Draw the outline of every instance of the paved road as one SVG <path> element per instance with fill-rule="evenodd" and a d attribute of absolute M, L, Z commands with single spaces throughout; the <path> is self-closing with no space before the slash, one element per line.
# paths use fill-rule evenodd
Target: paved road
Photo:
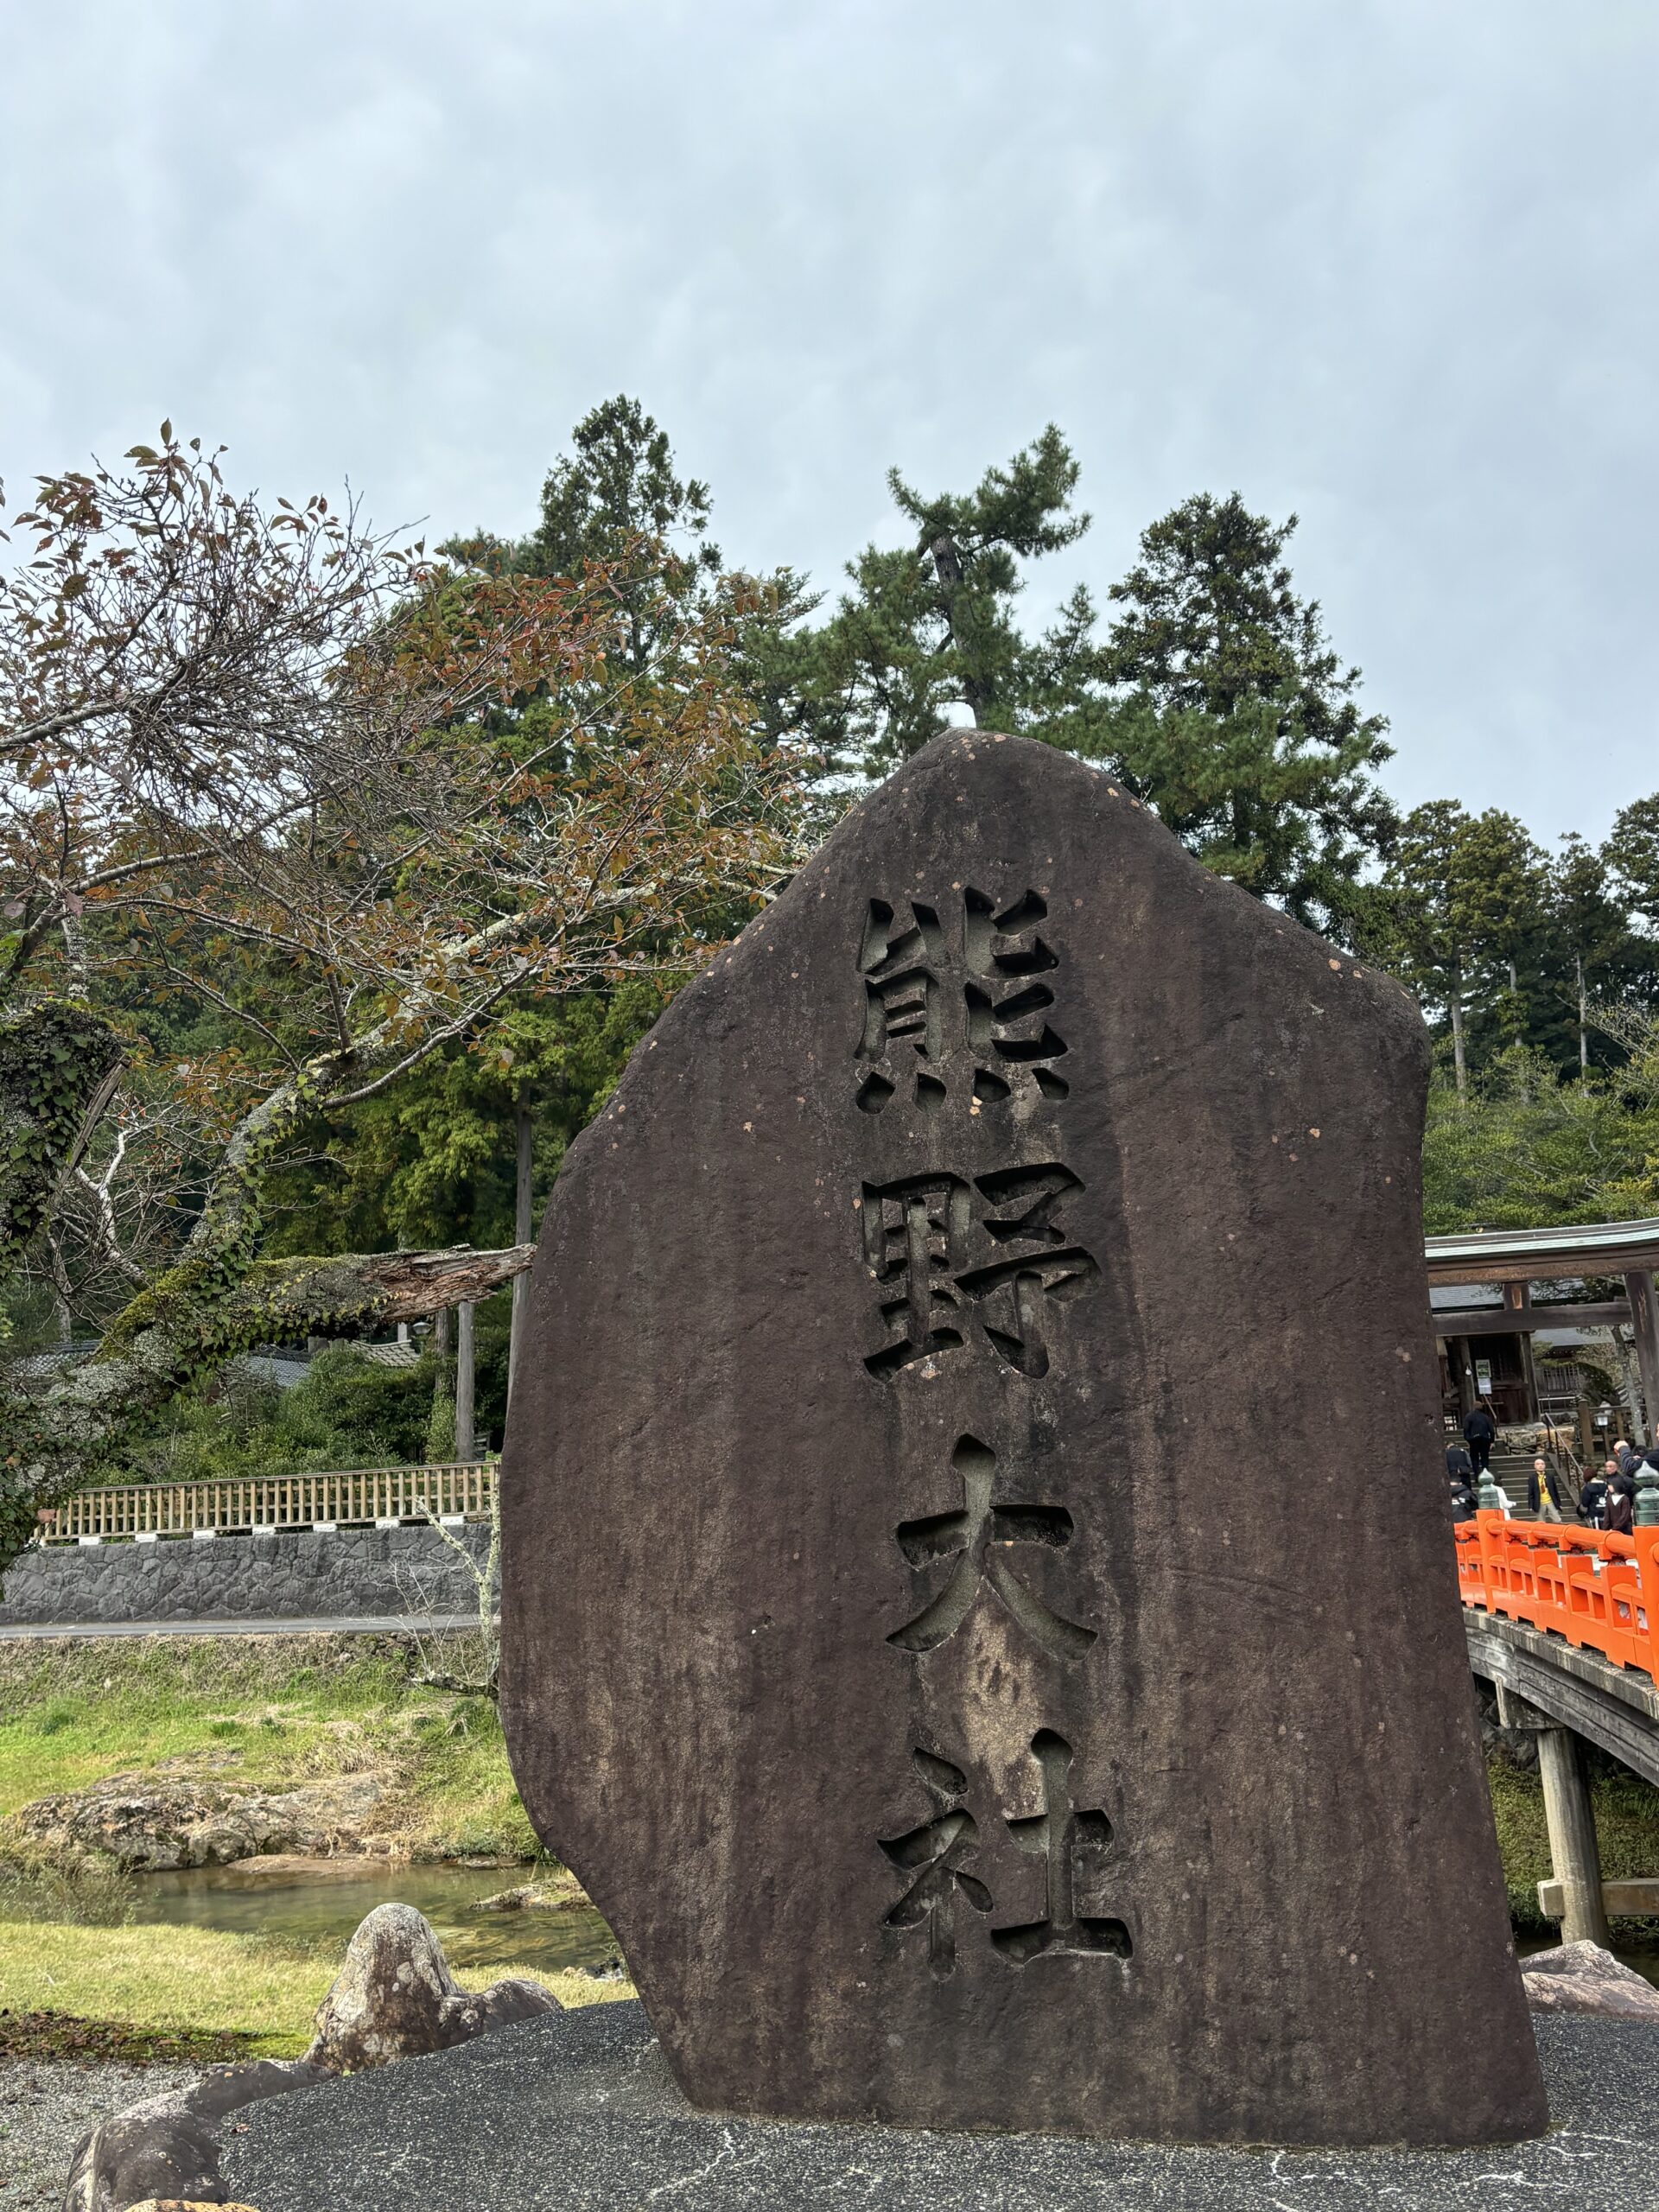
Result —
<path fill-rule="evenodd" d="M 1559 2015 L 1535 2022 L 1556 2126 L 1538 2142 L 1484 2151 L 1329 2152 L 1173 2149 L 1024 2136 L 970 2136 L 728 2120 L 691 2112 L 673 2086 L 639 2005 L 624 2002 L 544 2017 L 441 2054 L 245 2107 L 220 2154 L 229 2196 L 274 2212 L 626 2212 L 671 2200 L 677 2212 L 1652 2212 L 1659 2203 L 1659 2026 Z"/>
<path fill-rule="evenodd" d="M 289 1635 L 432 1632 L 477 1629 L 477 1615 L 455 1616 L 370 1616 L 366 1617 L 216 1620 L 172 1620 L 70 1624 L 0 1624 L 0 1641 L 129 1637 L 151 1636 L 213 1637 L 239 1635 Z"/>

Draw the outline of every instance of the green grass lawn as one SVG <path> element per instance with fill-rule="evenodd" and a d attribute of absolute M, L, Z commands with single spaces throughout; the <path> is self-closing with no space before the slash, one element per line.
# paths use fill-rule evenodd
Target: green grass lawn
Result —
<path fill-rule="evenodd" d="M 410 1679 L 408 1646 L 391 1637 L 321 1637 L 311 1638 L 169 1638 L 0 1646 L 0 1818 L 34 1799 L 89 1784 L 111 1775 L 182 1759 L 224 1762 L 226 1780 L 271 1788 L 333 1774 L 378 1770 L 390 1791 L 381 1830 L 416 1856 L 499 1854 L 531 1859 L 538 1846 L 513 1788 L 497 1713 L 490 1700 L 423 1688 Z"/>
<path fill-rule="evenodd" d="M 232 1786 L 278 1787 L 339 1773 L 378 1772 L 389 1791 L 374 1830 L 410 1856 L 537 1858 L 539 1847 L 512 1785 L 498 1715 L 490 1700 L 426 1688 L 411 1680 L 410 1647 L 396 1638 L 193 1638 L 0 1645 L 0 1820 L 32 1801 L 124 1773 L 211 1764 Z M 31 2021 L 41 2049 L 39 2018 L 73 2018 L 78 2037 L 107 2044 L 121 2030 L 226 2037 L 251 2055 L 295 2056 L 309 2040 L 313 2015 L 339 1967 L 339 1955 L 237 1934 L 169 1925 L 78 1925 L 60 1918 L 0 1919 L 0 2014 Z M 493 1967 L 485 1980 L 517 1973 L 543 1982 L 568 2005 L 631 1996 L 632 1986 L 511 1963 Z"/>
<path fill-rule="evenodd" d="M 310 2041 L 315 2012 L 338 1971 L 339 1961 L 219 1931 L 152 1925 L 93 1929 L 49 1923 L 0 1923 L 0 2012 L 30 2014 L 64 2013 L 134 2028 L 235 2035 L 247 2056 L 296 2056 Z M 608 2001 L 634 1994 L 627 1982 L 600 1982 L 580 1974 L 507 1964 L 462 1981 L 469 1988 L 512 1974 L 539 1981 L 568 2006 Z"/>

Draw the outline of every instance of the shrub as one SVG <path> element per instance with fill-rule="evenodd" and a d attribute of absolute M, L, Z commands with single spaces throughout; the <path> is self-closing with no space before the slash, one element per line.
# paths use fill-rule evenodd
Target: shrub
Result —
<path fill-rule="evenodd" d="M 132 1878 L 110 1857 L 57 1840 L 32 1838 L 10 1822 L 0 1827 L 0 1920 L 54 1923 L 108 1927 L 129 1924 L 135 1912 Z"/>

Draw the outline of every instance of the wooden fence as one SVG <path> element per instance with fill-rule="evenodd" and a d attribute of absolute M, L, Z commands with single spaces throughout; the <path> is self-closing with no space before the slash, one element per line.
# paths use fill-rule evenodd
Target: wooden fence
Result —
<path fill-rule="evenodd" d="M 1659 1527 L 1637 1527 L 1631 1535 L 1511 1518 L 1497 1510 L 1480 1510 L 1474 1519 L 1459 1523 L 1455 1531 L 1459 1586 L 1464 1604 L 1561 1635 L 1573 1646 L 1595 1650 L 1618 1665 L 1632 1667 L 1659 1681 Z"/>
<path fill-rule="evenodd" d="M 71 1497 L 41 1529 L 47 1543 L 207 1531 L 230 1531 L 461 1516 L 488 1516 L 495 1485 L 495 1463 L 474 1462 L 425 1466 L 406 1466 L 177 1484 L 134 1484 L 88 1489 Z"/>

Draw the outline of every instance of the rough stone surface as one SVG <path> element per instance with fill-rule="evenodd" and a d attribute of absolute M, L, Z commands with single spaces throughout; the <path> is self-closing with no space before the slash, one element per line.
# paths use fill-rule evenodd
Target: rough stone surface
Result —
<path fill-rule="evenodd" d="M 151 2197 L 129 2209 L 129 2212 L 257 2212 L 255 2208 L 218 2202 L 188 2201 L 175 2198 L 162 2199 Z"/>
<path fill-rule="evenodd" d="M 1027 2134 L 938 2134 L 865 2126 L 785 2126 L 694 2113 L 677 2090 L 638 2005 L 621 2002 L 532 2022 L 390 2073 L 355 2077 L 257 2107 L 221 2154 L 228 2189 L 268 2212 L 461 2212 L 474 2207 L 499 2212 L 1651 2212 L 1659 2164 L 1658 2028 L 1582 2018 L 1541 2018 L 1536 2024 L 1555 2132 L 1542 2140 L 1496 2149 L 1294 2152 L 1067 2141 Z"/>
<path fill-rule="evenodd" d="M 333 2072 L 356 2071 L 448 2047 L 500 2026 L 559 2009 L 557 1999 L 536 1981 L 504 1978 L 476 1995 L 464 1992 L 453 1980 L 436 1936 L 421 1914 L 410 1906 L 390 1903 L 371 1911 L 354 1933 L 340 1972 L 317 2014 L 315 2036 L 305 2056 Z"/>
<path fill-rule="evenodd" d="M 324 2078 L 321 2069 L 305 2061 L 264 2060 L 210 2069 L 193 2083 L 130 2107 L 90 2130 L 75 2149 L 63 2200 L 64 2212 L 124 2212 L 150 2199 L 220 2202 L 226 2197 L 217 2163 L 219 2124 L 252 2102 L 316 2083 Z"/>
<path fill-rule="evenodd" d="M 1523 1961 L 1522 1977 L 1529 2006 L 1535 2012 L 1560 2012 L 1597 2014 L 1659 2023 L 1659 1989 L 1593 1942 L 1583 1940 L 1532 1955 Z"/>
<path fill-rule="evenodd" d="M 347 1850 L 362 1840 L 385 1792 L 384 1781 L 371 1774 L 334 1777 L 277 1793 L 261 1790 L 199 1771 L 160 1779 L 153 1773 L 119 1775 L 79 1790 L 32 1802 L 16 1816 L 25 1833 L 41 1840 L 105 1852 L 129 1872 L 152 1872 L 234 1862 L 268 1853 L 313 1854 Z"/>
<path fill-rule="evenodd" d="M 1200 868 L 1109 779 L 1040 746 L 971 733 L 939 739 L 852 816 L 779 899 L 667 1012 L 563 1169 L 538 1254 L 505 1465 L 505 1709 L 516 1774 L 537 1827 L 613 1926 L 671 2063 L 695 2104 L 746 2113 L 1217 2141 L 1456 2143 L 1526 2136 L 1545 2116 L 1481 1770 L 1440 1495 L 1435 1363 L 1425 1321 L 1418 1173 L 1427 1046 L 1407 994 Z"/>
<path fill-rule="evenodd" d="M 32 1548 L 5 1574 L 0 1625 L 213 1619 L 347 1618 L 362 1615 L 465 1614 L 476 1611 L 477 1582 L 432 1527 L 412 1525 L 400 1528 L 281 1531 L 273 1535 L 225 1535 L 207 1541 L 183 1539 Z M 489 1530 L 480 1523 L 444 1532 L 463 1541 L 480 1567 L 488 1554 Z"/>

